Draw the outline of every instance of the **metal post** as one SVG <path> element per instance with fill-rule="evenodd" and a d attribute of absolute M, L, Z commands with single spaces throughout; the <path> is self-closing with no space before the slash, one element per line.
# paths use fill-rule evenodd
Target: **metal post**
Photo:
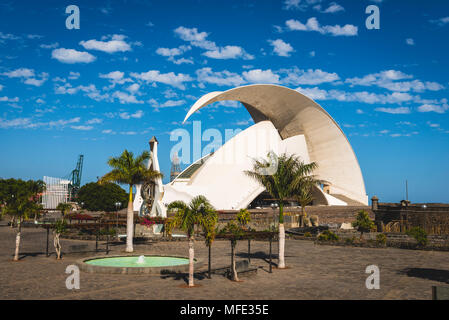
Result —
<path fill-rule="evenodd" d="M 49 239 L 49 228 L 50 228 L 47 224 L 46 229 L 47 229 L 46 232 L 47 230 L 46 245 L 46 257 L 50 256 L 49 255 L 49 243 L 48 245 Z"/>
<path fill-rule="evenodd" d="M 248 262 L 250 265 L 251 261 L 251 248 L 250 241 L 252 240 L 248 239 Z"/>
<path fill-rule="evenodd" d="M 232 240 L 231 241 L 231 261 L 230 272 L 231 278 L 233 277 L 233 273 L 234 259 L 234 248 Z"/>
<path fill-rule="evenodd" d="M 107 226 L 107 235 L 106 250 L 106 254 L 110 253 L 109 252 L 109 223 Z"/>
<path fill-rule="evenodd" d="M 211 279 L 211 244 L 209 244 L 208 249 L 209 253 L 208 262 L 208 278 Z"/>
<path fill-rule="evenodd" d="M 269 242 L 270 246 L 269 244 L 269 273 L 272 273 L 272 239 L 270 236 Z"/>
<path fill-rule="evenodd" d="M 96 238 L 95 251 L 98 252 L 98 239 L 99 233 L 99 229 L 97 226 L 96 230 L 97 228 L 96 233 Z"/>

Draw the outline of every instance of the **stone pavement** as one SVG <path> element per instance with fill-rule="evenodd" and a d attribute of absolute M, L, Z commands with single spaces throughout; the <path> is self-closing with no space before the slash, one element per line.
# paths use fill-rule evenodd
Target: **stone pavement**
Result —
<path fill-rule="evenodd" d="M 193 288 L 184 288 L 186 276 L 134 275 L 124 275 L 90 274 L 81 272 L 80 290 L 69 290 L 65 287 L 66 267 L 82 257 L 95 255 L 91 253 L 67 253 L 60 262 L 53 256 L 45 257 L 45 229 L 23 229 L 20 262 L 12 262 L 15 243 L 15 230 L 0 224 L 0 299 L 202 299 L 431 299 L 431 285 L 449 285 L 449 252 L 418 251 L 389 248 L 362 248 L 315 245 L 312 241 L 298 240 L 286 240 L 286 262 L 289 269 L 281 270 L 274 269 L 272 274 L 268 273 L 268 242 L 252 242 L 252 265 L 259 267 L 257 275 L 246 278 L 242 278 L 243 282 L 233 282 L 219 275 L 212 275 L 212 279 L 206 278 L 204 272 L 207 268 L 207 248 L 202 241 L 195 241 L 195 254 L 205 262 L 197 271 L 195 282 L 201 286 Z M 173 254 L 187 256 L 188 250 L 188 242 L 161 242 L 149 244 L 140 244 L 135 246 L 136 254 Z M 230 246 L 228 241 L 216 241 L 213 246 L 213 267 L 219 268 L 230 264 Z M 365 267 L 374 264 L 380 268 L 380 290 L 367 290 L 364 282 L 368 276 L 365 272 Z M 89 243 L 89 250 L 95 250 L 95 241 L 62 240 L 63 253 L 71 244 Z M 237 246 L 238 259 L 246 259 L 247 241 L 240 241 Z M 111 254 L 119 254 L 124 251 L 124 244 L 113 246 Z M 273 244 L 273 252 L 277 252 L 277 244 Z M 50 240 L 50 248 L 54 251 Z"/>

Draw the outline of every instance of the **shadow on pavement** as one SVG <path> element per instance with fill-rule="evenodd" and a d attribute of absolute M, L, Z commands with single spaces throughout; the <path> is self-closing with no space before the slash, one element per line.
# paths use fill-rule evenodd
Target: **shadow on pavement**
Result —
<path fill-rule="evenodd" d="M 449 272 L 448 270 L 444 270 L 427 268 L 406 268 L 399 272 L 402 274 L 404 274 L 410 277 L 414 277 L 419 278 L 430 280 L 437 281 L 449 284 Z"/>

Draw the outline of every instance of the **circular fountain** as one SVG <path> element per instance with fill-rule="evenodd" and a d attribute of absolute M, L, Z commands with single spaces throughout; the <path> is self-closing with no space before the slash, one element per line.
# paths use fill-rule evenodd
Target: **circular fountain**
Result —
<path fill-rule="evenodd" d="M 134 255 L 122 255 L 120 256 L 98 256 L 80 259 L 77 263 L 81 270 L 91 273 L 127 274 L 137 274 L 141 273 L 154 274 L 167 274 L 188 271 L 189 265 L 189 258 L 178 256 L 166 256 L 160 255 L 156 256 L 150 255 L 142 255 L 138 256 Z M 199 260 L 195 258 L 195 265 L 198 265 Z"/>

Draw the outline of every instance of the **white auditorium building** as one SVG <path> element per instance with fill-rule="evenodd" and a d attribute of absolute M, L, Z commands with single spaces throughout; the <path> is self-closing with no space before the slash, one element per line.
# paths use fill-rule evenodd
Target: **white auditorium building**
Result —
<path fill-rule="evenodd" d="M 247 109 L 255 124 L 234 136 L 217 150 L 190 165 L 171 182 L 164 185 L 161 179 L 157 180 L 152 192 L 151 215 L 166 216 L 166 208 L 169 203 L 176 200 L 182 200 L 187 203 L 196 195 L 204 195 L 217 210 L 236 210 L 249 207 L 256 198 L 264 192 L 264 188 L 244 173 L 245 170 L 251 170 L 254 158 L 266 158 L 268 152 L 295 154 L 307 163 L 316 162 L 319 168 L 313 173 L 327 183 L 314 189 L 314 205 L 345 205 L 356 203 L 362 205 L 369 205 L 361 170 L 354 152 L 347 138 L 342 130 L 327 112 L 313 100 L 295 90 L 276 85 L 249 85 L 235 88 L 222 92 L 211 92 L 200 98 L 189 110 L 183 122 L 192 117 L 195 112 L 210 104 L 221 101 L 239 101 Z M 154 170 L 160 170 L 157 155 L 158 141 L 153 138 L 151 142 L 151 158 L 148 165 Z M 142 213 L 143 199 L 138 185 L 134 202 L 134 211 Z"/>

